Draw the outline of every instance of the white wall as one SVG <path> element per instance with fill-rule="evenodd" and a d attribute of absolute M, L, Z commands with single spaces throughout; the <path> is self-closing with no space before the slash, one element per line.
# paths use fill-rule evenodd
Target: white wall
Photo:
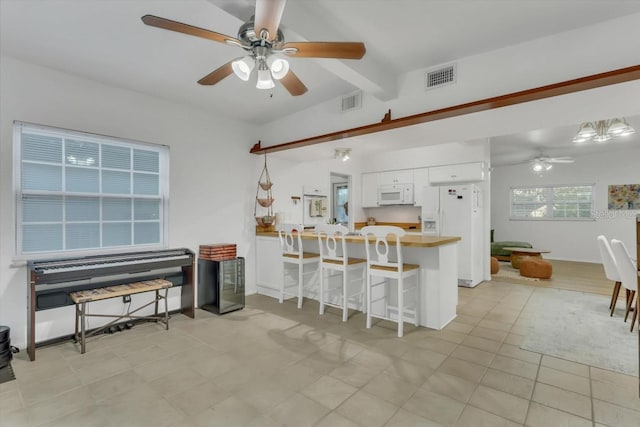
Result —
<path fill-rule="evenodd" d="M 27 272 L 24 266 L 12 267 L 14 251 L 14 208 L 12 188 L 12 123 L 16 120 L 166 145 L 170 146 L 170 247 L 186 247 L 196 252 L 199 244 L 218 242 L 237 242 L 240 256 L 247 257 L 247 287 L 249 292 L 255 291 L 254 254 L 254 222 L 246 213 L 252 210 L 256 175 L 255 156 L 248 154 L 256 131 L 253 127 L 237 122 L 216 119 L 212 114 L 137 93 L 117 88 L 26 63 L 3 56 L 0 60 L 0 204 L 0 324 L 11 326 L 13 344 L 22 347 L 26 341 Z M 37 312 L 37 341 L 72 333 L 74 316 L 73 307 Z M 179 307 L 179 290 L 173 288 L 170 309 Z M 112 300 L 110 304 L 120 313 L 123 303 Z"/>
<path fill-rule="evenodd" d="M 608 185 L 640 183 L 640 147 L 608 152 L 601 154 L 576 157 L 574 164 L 557 164 L 541 178 L 531 172 L 530 165 L 496 166 L 492 173 L 492 206 L 491 227 L 495 229 L 495 241 L 512 240 L 529 242 L 535 247 L 547 249 L 552 252 L 544 257 L 552 259 L 592 262 L 600 263 L 600 257 L 596 243 L 596 237 L 601 234 L 605 235 L 608 239 L 615 238 L 623 240 L 630 252 L 635 254 L 635 217 L 640 211 L 615 211 L 607 209 L 607 199 Z M 509 220 L 509 187 L 541 185 L 550 184 L 596 184 L 596 221 L 535 221 Z"/>

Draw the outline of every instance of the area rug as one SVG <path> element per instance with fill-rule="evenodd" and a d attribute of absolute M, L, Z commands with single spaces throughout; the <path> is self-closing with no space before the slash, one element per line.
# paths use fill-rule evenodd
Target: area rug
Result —
<path fill-rule="evenodd" d="M 638 375 L 638 334 L 635 330 L 629 333 L 630 321 L 624 323 L 624 297 L 620 297 L 614 317 L 610 317 L 608 308 L 611 297 L 587 293 L 554 289 L 536 288 L 521 315 L 522 322 L 528 330 L 521 348 L 592 366 L 636 376 Z M 543 317 L 534 313 L 546 313 Z"/>

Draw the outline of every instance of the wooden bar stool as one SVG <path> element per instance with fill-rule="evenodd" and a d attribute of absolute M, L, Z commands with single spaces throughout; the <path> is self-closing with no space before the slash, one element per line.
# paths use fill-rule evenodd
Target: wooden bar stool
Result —
<path fill-rule="evenodd" d="M 415 325 L 419 326 L 420 276 L 420 265 L 403 263 L 402 250 L 399 237 L 405 236 L 405 232 L 402 228 L 394 226 L 365 226 L 361 231 L 365 239 L 365 245 L 367 261 L 367 303 L 366 307 L 367 317 L 366 327 L 371 328 L 371 318 L 375 317 L 398 322 L 398 337 L 403 337 L 403 323 L 406 314 L 412 317 Z M 397 283 L 397 297 L 396 306 L 389 304 L 390 296 L 388 289 L 388 279 L 395 279 Z M 372 303 L 384 301 L 384 314 L 372 314 Z M 395 261 L 391 259 L 388 239 L 389 235 L 395 235 Z M 373 291 L 380 286 L 384 286 L 384 295 L 374 297 Z M 415 286 L 406 287 L 405 279 L 415 276 Z M 372 283 L 372 276 L 383 278 L 383 282 Z M 405 292 L 413 290 L 413 298 L 406 298 Z M 397 312 L 397 317 L 390 316 L 393 311 Z"/>
<path fill-rule="evenodd" d="M 279 224 L 277 228 L 280 240 L 282 252 L 283 270 L 283 277 L 279 301 L 281 303 L 283 302 L 285 295 L 298 296 L 298 308 L 302 308 L 303 296 L 304 274 L 304 265 L 314 265 L 318 266 L 320 258 L 319 254 L 315 253 L 304 252 L 302 241 L 300 234 L 303 230 L 302 224 Z M 298 270 L 297 293 L 286 293 L 286 268 L 287 264 L 296 265 Z M 317 268 L 308 273 L 317 274 L 319 268 Z"/>
<path fill-rule="evenodd" d="M 343 309 L 342 319 L 345 323 L 348 318 L 348 300 L 358 296 L 360 305 L 364 312 L 365 279 L 366 259 L 348 257 L 346 242 L 344 236 L 349 232 L 345 226 L 340 225 L 320 224 L 315 227 L 320 250 L 320 286 L 319 299 L 320 305 L 319 314 L 324 315 L 325 304 Z M 340 271 L 342 278 L 340 287 L 331 288 L 325 278 L 325 271 Z M 357 291 L 349 293 L 348 284 L 355 281 L 360 281 L 361 285 Z M 341 292 L 337 303 L 327 299 L 328 294 L 335 293 L 336 289 Z M 360 272 L 359 277 L 354 280 L 349 280 L 349 272 Z"/>

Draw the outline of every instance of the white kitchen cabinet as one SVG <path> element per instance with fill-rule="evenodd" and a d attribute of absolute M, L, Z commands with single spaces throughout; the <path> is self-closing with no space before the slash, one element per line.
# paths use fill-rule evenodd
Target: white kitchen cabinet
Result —
<path fill-rule="evenodd" d="M 397 170 L 393 171 L 388 171 L 379 173 L 379 184 L 382 185 L 405 184 L 410 184 L 414 182 L 413 174 L 413 170 Z"/>
<path fill-rule="evenodd" d="M 362 208 L 373 207 L 378 207 L 378 197 L 379 173 L 362 173 Z"/>
<path fill-rule="evenodd" d="M 414 196 L 414 206 L 419 207 L 423 205 L 424 201 L 424 193 L 423 188 L 429 185 L 429 181 L 428 168 L 413 169 Z"/>
<path fill-rule="evenodd" d="M 485 170 L 483 162 L 470 163 L 429 167 L 429 181 L 431 185 L 435 185 L 453 183 L 478 182 L 485 180 Z"/>

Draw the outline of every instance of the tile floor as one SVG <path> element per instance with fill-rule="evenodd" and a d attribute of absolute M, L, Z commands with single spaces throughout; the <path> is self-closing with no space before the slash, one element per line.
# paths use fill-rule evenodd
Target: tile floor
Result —
<path fill-rule="evenodd" d="M 173 316 L 169 332 L 154 324 L 139 325 L 129 331 L 98 337 L 88 343 L 88 352 L 82 356 L 71 342 L 38 349 L 36 363 L 27 362 L 24 351 L 12 363 L 18 379 L 0 385 L 0 425 L 5 426 L 338 426 L 573 426 L 640 426 L 640 406 L 636 378 L 519 349 L 525 327 L 519 315 L 535 288 L 529 286 L 490 282 L 473 289 L 460 289 L 459 317 L 442 331 L 406 326 L 406 337 L 396 338 L 395 324 L 379 322 L 367 330 L 362 313 L 352 312 L 348 322 L 343 324 L 337 311 L 329 309 L 323 317 L 317 314 L 318 304 L 307 299 L 301 311 L 291 300 L 281 304 L 267 296 L 249 296 L 246 309 L 219 317 L 199 310 L 195 321 L 180 315 Z"/>

